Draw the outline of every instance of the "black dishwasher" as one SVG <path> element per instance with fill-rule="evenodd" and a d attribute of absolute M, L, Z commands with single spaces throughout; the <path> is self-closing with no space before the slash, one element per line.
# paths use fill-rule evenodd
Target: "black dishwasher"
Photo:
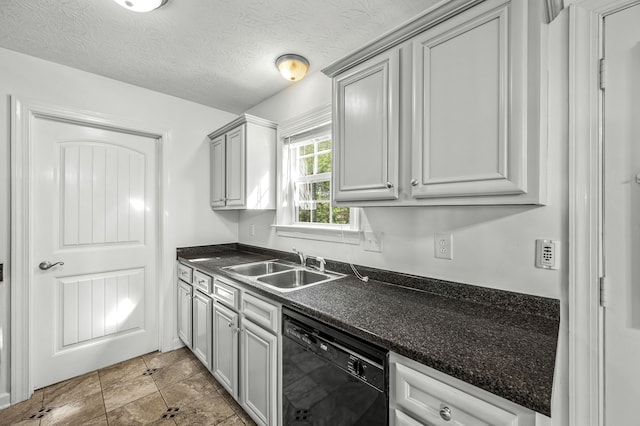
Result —
<path fill-rule="evenodd" d="M 388 424 L 388 414 L 387 351 L 355 338 L 292 310 L 283 308 L 283 426 L 290 426 L 382 426 Z"/>

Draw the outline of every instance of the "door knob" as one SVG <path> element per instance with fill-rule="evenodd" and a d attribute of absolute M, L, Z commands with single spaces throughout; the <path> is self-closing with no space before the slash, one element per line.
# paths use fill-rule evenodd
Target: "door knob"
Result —
<path fill-rule="evenodd" d="M 60 261 L 60 262 L 53 263 L 53 264 L 48 261 L 44 261 L 39 264 L 39 268 L 42 270 L 48 270 L 52 268 L 57 265 L 64 265 L 64 262 Z"/>

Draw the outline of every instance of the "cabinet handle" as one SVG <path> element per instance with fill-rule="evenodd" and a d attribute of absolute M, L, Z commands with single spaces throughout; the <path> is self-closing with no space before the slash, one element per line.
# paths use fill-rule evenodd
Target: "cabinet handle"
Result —
<path fill-rule="evenodd" d="M 232 323 L 228 323 L 228 327 L 231 328 L 233 326 Z"/>
<path fill-rule="evenodd" d="M 450 408 L 445 406 L 446 407 L 441 408 L 439 412 L 441 418 L 445 421 L 450 421 L 452 417 Z"/>
<path fill-rule="evenodd" d="M 417 186 L 418 184 L 418 180 L 416 179 L 412 179 L 411 182 L 410 182 L 412 186 Z"/>
<path fill-rule="evenodd" d="M 393 188 L 393 184 L 390 182 L 386 182 L 386 187 L 390 189 Z"/>

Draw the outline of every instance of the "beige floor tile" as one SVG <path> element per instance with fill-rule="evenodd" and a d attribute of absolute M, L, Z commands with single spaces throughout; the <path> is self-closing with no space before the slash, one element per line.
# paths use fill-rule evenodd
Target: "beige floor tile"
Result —
<path fill-rule="evenodd" d="M 212 382 L 210 373 L 199 373 L 184 380 L 161 389 L 161 393 L 169 407 L 180 407 L 191 401 L 213 394 L 217 396 L 216 388 Z"/>
<path fill-rule="evenodd" d="M 90 420 L 105 414 L 105 408 L 101 393 L 95 393 L 86 399 L 73 401 L 67 404 L 54 408 L 41 419 L 41 426 L 58 425 L 69 425 L 69 426 L 86 424 L 87 420 Z"/>
<path fill-rule="evenodd" d="M 192 424 L 213 425 L 224 421 L 228 425 L 244 425 L 243 418 L 248 416 L 188 349 L 183 348 L 175 351 L 164 353 L 155 352 L 139 357 L 36 391 L 31 399 L 0 411 L 0 426 L 8 425 L 41 426 L 53 424 L 76 425 L 116 425 L 157 424 L 161 425 Z M 158 369 L 151 375 L 142 375 L 149 369 Z M 178 410 L 168 412 L 166 404 Z M 162 394 L 157 390 L 162 388 Z"/>
<path fill-rule="evenodd" d="M 238 417 L 242 420 L 244 424 L 254 426 L 255 422 L 251 418 L 249 415 L 239 404 L 223 387 L 217 390 L 223 398 L 230 406 Z"/>
<path fill-rule="evenodd" d="M 220 396 L 211 397 L 207 396 L 189 402 L 180 408 L 174 418 L 177 425 L 191 425 L 195 424 L 204 425 L 215 425 L 234 415 L 234 411 L 224 399 Z"/>
<path fill-rule="evenodd" d="M 222 422 L 217 425 L 219 426 L 245 426 L 245 424 L 237 415 L 233 415 Z"/>
<path fill-rule="evenodd" d="M 107 411 L 107 418 L 110 426 L 125 425 L 129 426 L 138 425 L 143 425 L 157 423 L 167 424 L 167 420 L 162 419 L 162 415 L 166 412 L 167 406 L 164 401 L 159 392 L 155 392 L 142 398 L 111 411 Z M 168 419 L 169 423 L 172 420 Z"/>
<path fill-rule="evenodd" d="M 152 376 L 158 387 L 160 389 L 164 388 L 172 384 L 174 384 L 194 375 L 200 371 L 192 360 L 188 358 L 184 358 L 170 365 L 158 368 L 158 369 Z"/>
<path fill-rule="evenodd" d="M 44 394 L 43 407 L 50 408 L 62 406 L 74 401 L 85 399 L 88 397 L 101 391 L 100 381 L 97 372 L 93 372 L 44 388 Z"/>
<path fill-rule="evenodd" d="M 32 420 L 22 420 L 17 422 L 7 423 L 4 422 L 4 418 L 0 420 L 0 425 L 22 426 L 39 426 L 41 421 L 36 419 Z"/>
<path fill-rule="evenodd" d="M 169 366 L 178 362 L 185 359 L 193 360 L 196 359 L 189 349 L 185 347 L 179 349 L 168 352 L 161 353 L 159 352 L 154 352 L 144 355 L 143 359 L 147 365 L 148 368 L 159 368 Z"/>
<path fill-rule="evenodd" d="M 249 414 L 244 411 L 240 412 L 242 413 L 236 413 L 239 418 L 243 421 L 245 425 L 250 426 L 257 426 L 257 425 L 249 415 Z"/>
<path fill-rule="evenodd" d="M 151 376 L 143 376 L 141 375 L 125 382 L 119 383 L 113 386 L 103 389 L 103 394 L 106 411 L 108 412 L 148 395 L 158 391 L 157 387 Z"/>
<path fill-rule="evenodd" d="M 139 376 L 146 372 L 148 369 L 141 356 L 127 361 L 122 362 L 98 371 L 102 388 L 106 388 L 120 382 L 124 382 Z"/>
<path fill-rule="evenodd" d="M 40 411 L 43 407 L 42 403 L 44 394 L 43 389 L 41 389 L 34 392 L 34 393 L 30 399 L 14 405 L 3 410 L 0 410 L 0 426 L 17 424 L 23 420 L 27 420 L 33 423 L 34 421 L 31 417 L 37 417 Z M 35 420 L 35 424 L 39 424 L 39 420 Z"/>
<path fill-rule="evenodd" d="M 84 422 L 83 424 L 82 422 L 82 426 L 106 426 L 108 425 L 107 418 L 106 414 L 105 414 L 101 416 Z"/>

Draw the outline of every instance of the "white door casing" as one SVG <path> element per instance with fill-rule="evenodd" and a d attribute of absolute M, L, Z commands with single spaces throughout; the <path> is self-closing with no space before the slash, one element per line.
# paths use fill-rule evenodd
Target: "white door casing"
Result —
<path fill-rule="evenodd" d="M 640 262 L 640 165 L 640 60 L 640 4 L 604 17 L 604 42 L 605 80 L 604 84 L 603 151 L 604 178 L 603 185 L 603 269 L 606 297 L 604 313 L 603 359 L 604 365 L 604 425 L 638 424 L 637 404 L 640 399 Z"/>
<path fill-rule="evenodd" d="M 147 130 L 139 123 L 98 113 L 47 105 L 37 101 L 12 97 L 11 158 L 12 171 L 11 236 L 12 285 L 11 300 L 11 402 L 15 403 L 28 398 L 34 390 L 41 362 L 35 359 L 43 348 L 56 355 L 54 363 L 63 355 L 73 357 L 85 349 L 92 351 L 111 338 L 117 345 L 107 352 L 127 358 L 131 351 L 125 341 L 130 336 L 143 337 L 138 349 L 159 348 L 158 336 L 162 330 L 160 349 L 174 346 L 163 325 L 158 326 L 157 318 L 171 303 L 171 293 L 156 291 L 154 286 L 165 287 L 166 276 L 174 274 L 172 270 L 160 267 L 166 250 L 164 237 L 166 223 L 158 211 L 165 211 L 166 187 L 162 152 L 168 133 Z M 85 128 L 86 137 L 68 137 L 51 151 L 42 145 L 43 124 L 69 129 Z M 128 164 L 128 188 L 107 185 L 109 164 Z M 51 337 L 35 339 L 35 331 L 41 331 L 35 318 L 48 311 L 57 313 L 50 321 Z M 147 147 L 139 151 L 110 142 L 101 136 L 112 133 L 128 140 L 144 141 Z M 64 261 L 65 265 L 42 271 L 37 266 L 43 260 Z M 49 251 L 35 239 L 49 225 L 48 233 Z M 51 305 L 43 310 L 34 297 L 49 294 Z M 143 306 L 140 289 L 153 284 L 149 298 Z M 58 168 L 43 170 L 41 162 L 46 156 Z M 94 358 L 94 363 L 113 363 L 102 354 Z M 46 190 L 38 182 L 43 179 L 58 187 Z M 141 175 L 149 185 L 142 185 L 143 199 L 139 198 Z M 129 199 L 116 203 L 117 207 L 107 200 L 124 199 L 125 189 Z M 65 314 L 59 309 L 62 303 L 73 309 Z M 67 194 L 66 201 L 51 201 Z M 84 159 L 91 157 L 91 171 Z M 88 368 L 83 360 L 77 368 Z M 111 260 L 124 262 L 115 267 Z M 147 262 L 143 267 L 138 261 L 142 258 Z M 141 155 L 147 155 L 140 168 Z M 144 309 L 133 309 L 137 302 Z M 57 380 L 54 373 L 47 380 Z M 107 218 L 117 216 L 116 222 Z M 62 364 L 76 364 L 68 360 Z M 67 168 L 61 167 L 68 160 Z"/>
<path fill-rule="evenodd" d="M 569 341 L 568 383 L 569 405 L 568 415 L 570 426 L 597 426 L 603 424 L 602 378 L 602 311 L 600 305 L 599 279 L 601 272 L 601 169 L 602 165 L 601 144 L 601 102 L 599 84 L 599 62 L 602 55 L 602 22 L 604 17 L 637 3 L 637 0 L 568 0 L 569 8 L 569 240 L 569 301 L 568 314 Z"/>

